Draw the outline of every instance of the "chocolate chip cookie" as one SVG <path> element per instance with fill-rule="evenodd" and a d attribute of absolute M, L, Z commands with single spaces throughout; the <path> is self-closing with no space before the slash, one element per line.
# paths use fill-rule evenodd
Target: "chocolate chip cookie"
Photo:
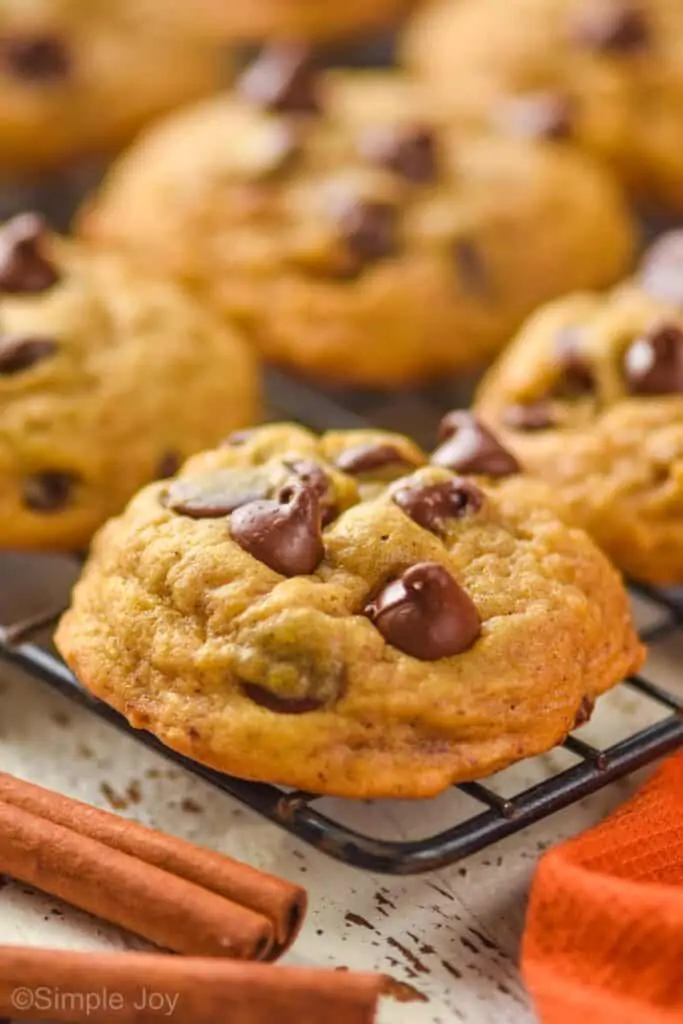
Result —
<path fill-rule="evenodd" d="M 390 388 L 484 362 L 500 348 L 520 321 L 542 300 L 574 287 L 606 284 L 629 262 L 632 228 L 620 196 L 603 172 L 582 156 L 445 128 L 421 87 L 399 73 L 318 73 L 307 50 L 290 46 L 271 47 L 244 75 L 236 92 L 193 107 L 152 129 L 114 168 L 99 197 L 85 210 L 81 229 L 90 237 L 142 251 L 229 317 L 241 323 L 265 357 L 327 380 Z"/>
<path fill-rule="evenodd" d="M 408 63 L 422 73 L 457 120 L 485 122 L 514 137 L 570 140 L 606 161 L 639 199 L 678 211 L 683 210 L 683 148 L 680 141 L 683 116 L 683 4 L 678 0 L 503 0 L 437 0 L 417 16 L 405 46 Z"/>
<path fill-rule="evenodd" d="M 113 152 L 129 141 L 146 121 L 182 103 L 216 90 L 222 79 L 221 55 L 215 43 L 188 40 L 166 17 L 160 4 L 156 10 L 144 13 L 136 0 L 46 0 L 38 4 L 20 0 L 7 0 L 0 5 L 0 174 L 53 167 L 79 156 Z"/>
<path fill-rule="evenodd" d="M 173 481 L 148 486 L 101 531 L 57 636 L 58 647 L 85 686 L 123 712 L 134 726 L 150 730 L 176 750 L 231 774 L 350 797 L 426 797 L 457 781 L 484 776 L 520 758 L 549 749 L 585 717 L 595 698 L 641 664 L 642 654 L 619 577 L 583 531 L 565 526 L 548 486 L 518 473 L 515 461 L 475 418 L 459 412 L 445 423 L 442 443 L 432 461 L 405 437 L 375 431 L 337 432 L 318 437 L 294 425 L 269 426 L 229 437 L 221 448 L 192 458 Z"/>
<path fill-rule="evenodd" d="M 607 295 L 579 294 L 554 303 L 535 315 L 484 381 L 477 406 L 483 418 L 497 430 L 525 468 L 545 476 L 567 502 L 576 521 L 588 529 L 622 569 L 633 577 L 655 583 L 683 582 L 683 233 L 675 232 L 661 239 L 647 254 L 636 278 Z"/>
<path fill-rule="evenodd" d="M 94 530 L 110 515 L 118 511 L 140 486 L 152 479 L 172 474 L 187 455 L 217 441 L 225 430 L 249 423 L 257 413 L 257 372 L 250 349 L 241 337 L 199 307 L 173 284 L 150 276 L 118 256 L 53 237 L 37 215 L 25 214 L 0 229 L 0 548 L 78 549 L 86 546 Z"/>

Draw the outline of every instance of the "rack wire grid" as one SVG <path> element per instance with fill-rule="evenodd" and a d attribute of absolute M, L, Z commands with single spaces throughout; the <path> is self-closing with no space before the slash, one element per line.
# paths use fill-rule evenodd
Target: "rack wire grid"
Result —
<path fill-rule="evenodd" d="M 683 700 L 643 674 L 625 680 L 619 688 L 627 688 L 656 709 L 656 720 L 603 748 L 570 733 L 562 745 L 575 762 L 569 767 L 549 774 L 543 780 L 504 795 L 496 790 L 495 781 L 463 783 L 455 788 L 475 802 L 476 812 L 419 839 L 378 838 L 343 823 L 344 815 L 323 813 L 324 797 L 226 776 L 173 752 L 148 733 L 133 730 L 121 715 L 86 692 L 53 650 L 49 630 L 59 613 L 54 607 L 29 618 L 0 627 L 0 659 L 22 669 L 188 771 L 245 804 L 270 821 L 332 857 L 359 868 L 387 874 L 406 875 L 429 871 L 455 862 L 575 802 L 683 745 Z M 271 370 L 268 376 L 269 407 L 273 418 L 291 417 L 316 429 L 362 427 L 370 423 L 411 432 L 425 442 L 445 408 L 467 401 L 467 390 L 451 386 L 399 395 L 332 393 L 313 389 L 292 377 Z M 660 591 L 645 586 L 633 586 L 634 596 L 650 608 L 650 624 L 640 631 L 644 641 L 651 643 L 668 639 L 683 626 L 683 593 Z"/>

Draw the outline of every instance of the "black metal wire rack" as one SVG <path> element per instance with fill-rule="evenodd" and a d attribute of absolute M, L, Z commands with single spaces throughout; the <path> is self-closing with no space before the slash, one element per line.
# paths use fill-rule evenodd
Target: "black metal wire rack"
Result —
<path fill-rule="evenodd" d="M 56 617 L 55 612 L 0 627 L 0 661 L 14 664 L 146 745 L 331 857 L 363 869 L 395 875 L 416 874 L 449 865 L 577 801 L 667 753 L 683 746 L 683 700 L 643 676 L 629 678 L 622 684 L 663 709 L 664 718 L 603 749 L 570 734 L 562 746 L 579 760 L 570 767 L 508 797 L 501 796 L 489 785 L 474 781 L 456 787 L 479 804 L 478 813 L 420 840 L 379 839 L 353 829 L 315 807 L 322 798 L 306 792 L 284 790 L 223 775 L 172 752 L 148 733 L 133 731 L 121 715 L 86 692 L 47 642 L 36 643 L 31 639 Z M 318 429 L 366 426 L 374 417 L 371 396 L 359 398 L 332 396 L 279 373 L 269 374 L 270 407 L 275 418 L 289 416 Z M 390 407 L 389 417 L 397 428 L 406 430 L 406 421 L 418 410 L 418 433 L 458 396 L 445 389 L 402 398 Z M 640 632 L 646 642 L 663 639 L 683 625 L 683 597 L 640 586 L 633 590 L 661 613 L 656 624 Z M 412 402 L 412 415 L 406 412 L 406 402 Z"/>

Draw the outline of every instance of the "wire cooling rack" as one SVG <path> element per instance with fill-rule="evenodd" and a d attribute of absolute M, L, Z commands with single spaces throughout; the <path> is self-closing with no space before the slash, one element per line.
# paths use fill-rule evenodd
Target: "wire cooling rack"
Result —
<path fill-rule="evenodd" d="M 378 838 L 343 823 L 342 817 L 320 810 L 328 801 L 312 794 L 246 781 L 221 774 L 174 753 L 149 734 L 133 730 L 118 713 L 86 692 L 56 654 L 46 633 L 59 612 L 55 607 L 33 617 L 0 627 L 0 660 L 14 664 L 152 749 L 328 855 L 360 868 L 395 875 L 416 874 L 451 864 L 575 802 L 665 754 L 683 746 L 683 700 L 643 675 L 631 677 L 619 685 L 656 710 L 659 719 L 604 748 L 570 734 L 562 745 L 575 763 L 530 786 L 502 796 L 491 783 L 471 782 L 454 787 L 477 805 L 474 813 L 421 839 Z M 424 442 L 446 407 L 466 401 L 466 393 L 448 387 L 398 396 L 334 394 L 313 390 L 293 378 L 274 372 L 269 375 L 270 407 L 274 418 L 292 417 L 318 430 L 367 426 L 369 421 L 413 433 Z M 683 626 L 683 595 L 634 586 L 635 597 L 649 607 L 651 624 L 640 631 L 645 642 L 664 642 Z"/>

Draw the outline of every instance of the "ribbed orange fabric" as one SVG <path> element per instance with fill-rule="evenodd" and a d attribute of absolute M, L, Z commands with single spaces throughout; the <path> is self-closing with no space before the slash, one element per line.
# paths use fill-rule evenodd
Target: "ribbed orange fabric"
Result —
<path fill-rule="evenodd" d="M 599 826 L 549 852 L 541 861 L 533 883 L 522 952 L 523 975 L 542 1024 L 683 1024 L 683 754 L 669 759 L 637 795 Z"/>

